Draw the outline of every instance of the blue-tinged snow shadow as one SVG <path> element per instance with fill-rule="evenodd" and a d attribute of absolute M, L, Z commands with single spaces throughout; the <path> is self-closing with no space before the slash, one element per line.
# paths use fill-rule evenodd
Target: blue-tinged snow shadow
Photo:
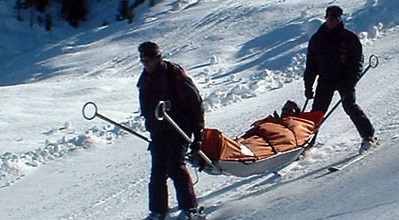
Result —
<path fill-rule="evenodd" d="M 373 32 L 373 29 L 380 24 L 382 24 L 384 29 L 388 29 L 399 25 L 399 17 L 397 16 L 399 13 L 399 5 L 397 0 L 381 0 L 383 1 L 368 0 L 365 6 L 361 10 L 354 12 L 347 22 L 348 26 L 352 29 L 357 32 Z"/>
<path fill-rule="evenodd" d="M 311 36 L 317 29 L 321 22 L 319 19 L 312 19 L 311 20 L 294 22 L 284 25 L 280 28 L 272 30 L 243 44 L 243 46 L 238 53 L 239 62 L 243 62 L 244 64 L 233 70 L 233 73 L 244 71 L 248 69 L 255 68 L 259 70 L 268 69 L 283 70 L 289 66 L 294 56 L 299 53 L 306 53 L 306 46 L 302 46 L 307 43 Z"/>
<path fill-rule="evenodd" d="M 43 47 L 36 49 L 24 48 L 17 52 L 15 56 L 7 57 L 6 61 L 0 63 L 2 66 L 2 71 L 0 75 L 0 86 L 9 86 L 28 83 L 35 82 L 67 74 L 82 75 L 89 74 L 88 71 L 83 71 L 91 66 L 83 66 L 85 59 L 77 62 L 73 59 L 74 55 L 80 53 L 87 53 L 87 61 L 99 59 L 94 53 L 103 50 L 104 53 L 108 53 L 104 45 L 118 44 L 118 42 L 131 36 L 126 34 L 126 30 L 127 24 L 116 23 L 111 26 L 106 26 L 90 29 L 92 30 L 72 30 L 71 32 L 59 33 L 54 33 L 54 37 L 50 33 L 42 37 L 44 39 L 34 40 Z M 118 55 L 117 60 L 110 60 L 105 62 L 113 63 L 125 61 L 126 51 L 122 51 Z M 64 63 L 56 68 L 50 65 L 53 62 L 57 62 L 60 57 L 63 59 Z M 56 43 L 47 45 L 46 39 L 52 39 Z M 126 61 L 127 66 L 132 64 Z M 115 56 L 111 59 L 116 59 Z M 59 39 L 56 41 L 53 39 Z M 92 74 L 98 74 L 96 72 Z M 61 36 L 63 34 L 66 36 Z M 86 49 L 91 48 L 91 50 Z"/>

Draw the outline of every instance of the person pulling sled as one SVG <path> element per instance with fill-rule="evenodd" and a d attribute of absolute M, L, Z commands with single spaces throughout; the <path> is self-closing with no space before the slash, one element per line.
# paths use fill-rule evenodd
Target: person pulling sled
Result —
<path fill-rule="evenodd" d="M 180 220 L 201 220 L 205 219 L 205 215 L 202 209 L 198 207 L 198 203 L 191 178 L 186 166 L 185 159 L 186 152 L 189 146 L 194 153 L 199 150 L 202 138 L 202 133 L 204 126 L 204 111 L 201 97 L 198 90 L 191 79 L 187 75 L 183 68 L 178 65 L 163 59 L 159 44 L 152 42 L 143 42 L 138 48 L 140 55 L 140 60 L 144 68 L 138 81 L 137 85 L 139 92 L 139 97 L 141 112 L 145 119 L 145 128 L 150 132 L 151 140 L 149 146 L 152 162 L 151 173 L 149 185 L 149 207 L 150 213 L 146 220 L 163 220 L 168 218 L 169 213 L 167 179 L 172 178 L 176 192 L 178 207 L 181 211 L 177 219 Z M 166 121 L 160 121 L 155 118 L 154 111 L 159 101 L 165 101 L 170 107 L 169 113 L 179 126 L 183 129 L 186 134 L 194 134 L 194 140 L 190 146 L 182 136 Z"/>
<path fill-rule="evenodd" d="M 311 38 L 308 45 L 306 65 L 304 73 L 305 95 L 307 99 L 314 99 L 312 111 L 321 111 L 326 112 L 332 100 L 335 91 L 338 91 L 341 97 L 343 109 L 353 122 L 362 139 L 361 145 L 359 149 L 360 154 L 367 152 L 371 148 L 379 144 L 374 134 L 374 129 L 370 121 L 358 104 L 356 104 L 356 96 L 355 87 L 361 76 L 363 63 L 362 45 L 357 35 L 351 31 L 345 28 L 341 17 L 344 11 L 338 6 L 329 6 L 326 10 L 325 21 L 318 30 Z M 316 93 L 313 92 L 313 85 L 317 76 L 319 77 L 317 82 Z"/>

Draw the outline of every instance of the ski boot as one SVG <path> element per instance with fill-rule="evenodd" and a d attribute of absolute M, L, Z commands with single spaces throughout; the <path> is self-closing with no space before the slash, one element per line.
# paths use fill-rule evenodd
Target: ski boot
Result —
<path fill-rule="evenodd" d="M 169 218 L 168 214 L 166 213 L 161 213 L 151 212 L 148 217 L 147 217 L 143 220 L 165 220 Z"/>
<path fill-rule="evenodd" d="M 195 208 L 187 210 L 182 210 L 179 215 L 178 214 L 177 220 L 206 220 L 206 215 L 203 211 L 204 208 L 202 207 L 198 207 L 200 208 Z"/>
<path fill-rule="evenodd" d="M 366 137 L 362 139 L 361 145 L 359 150 L 359 154 L 363 154 L 368 152 L 371 148 L 377 147 L 379 144 L 379 143 L 376 137 Z"/>

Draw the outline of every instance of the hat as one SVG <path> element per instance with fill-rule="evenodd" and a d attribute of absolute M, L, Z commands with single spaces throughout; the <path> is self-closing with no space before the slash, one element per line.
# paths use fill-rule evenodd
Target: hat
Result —
<path fill-rule="evenodd" d="M 301 112 L 299 106 L 294 102 L 290 100 L 288 100 L 284 105 L 282 109 L 282 116 L 289 115 L 297 115 Z"/>
<path fill-rule="evenodd" d="M 334 6 L 336 5 L 327 7 L 326 12 L 326 13 L 325 17 L 327 18 L 329 16 L 336 17 L 340 17 L 343 13 L 343 9 L 338 6 Z"/>
<path fill-rule="evenodd" d="M 149 41 L 147 42 L 141 43 L 138 48 L 139 53 L 140 51 L 140 56 L 143 57 L 157 57 L 161 55 L 161 53 L 160 46 L 153 42 Z"/>

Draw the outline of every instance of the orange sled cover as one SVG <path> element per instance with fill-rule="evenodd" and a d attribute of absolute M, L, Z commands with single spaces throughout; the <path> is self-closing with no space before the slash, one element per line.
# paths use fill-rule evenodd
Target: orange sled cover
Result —
<path fill-rule="evenodd" d="M 275 118 L 271 116 L 257 121 L 253 123 L 253 127 L 242 136 L 236 139 L 232 139 L 224 135 L 220 130 L 216 129 L 207 128 L 204 133 L 205 133 L 202 147 L 202 151 L 213 161 L 253 161 L 269 157 L 281 152 L 289 151 L 298 147 L 306 147 L 307 141 L 314 132 L 316 128 L 321 122 L 324 116 L 322 112 L 311 112 L 301 113 L 298 117 L 289 116 L 281 118 Z"/>

